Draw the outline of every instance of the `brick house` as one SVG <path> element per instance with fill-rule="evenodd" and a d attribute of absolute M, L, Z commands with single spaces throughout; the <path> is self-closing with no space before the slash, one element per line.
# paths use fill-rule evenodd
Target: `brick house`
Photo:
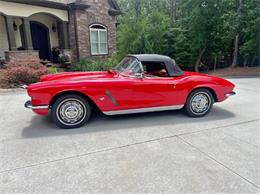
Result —
<path fill-rule="evenodd" d="M 56 48 L 61 52 L 70 54 L 73 60 L 84 58 L 105 58 L 112 55 L 116 49 L 116 27 L 117 23 L 116 16 L 121 13 L 116 0 L 32 0 L 0 0 L 0 56 L 6 60 L 27 59 L 38 59 L 54 61 L 57 56 Z"/>

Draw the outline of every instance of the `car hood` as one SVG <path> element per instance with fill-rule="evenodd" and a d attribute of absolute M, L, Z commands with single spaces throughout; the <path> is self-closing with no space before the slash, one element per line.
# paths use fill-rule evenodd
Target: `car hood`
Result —
<path fill-rule="evenodd" d="M 113 72 L 109 71 L 105 72 L 76 72 L 70 73 L 72 72 L 54 74 L 42 76 L 40 79 L 40 82 L 53 81 L 60 81 L 64 80 L 69 81 L 81 81 L 88 80 L 101 79 L 112 78 L 118 75 Z"/>

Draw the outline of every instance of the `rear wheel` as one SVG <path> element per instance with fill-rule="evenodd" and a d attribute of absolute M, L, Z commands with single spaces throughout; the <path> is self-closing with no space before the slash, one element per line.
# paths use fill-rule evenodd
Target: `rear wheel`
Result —
<path fill-rule="evenodd" d="M 84 125 L 88 122 L 91 115 L 91 109 L 87 101 L 82 97 L 78 95 L 65 95 L 65 96 L 58 98 L 55 102 L 52 107 L 51 114 L 52 120 L 58 125 L 63 128 L 67 129 L 78 128 Z"/>
<path fill-rule="evenodd" d="M 185 106 L 185 110 L 188 115 L 192 117 L 202 117 L 208 114 L 212 108 L 214 102 L 214 98 L 212 94 L 209 90 L 205 89 L 197 89 L 190 94 L 188 98 Z"/>

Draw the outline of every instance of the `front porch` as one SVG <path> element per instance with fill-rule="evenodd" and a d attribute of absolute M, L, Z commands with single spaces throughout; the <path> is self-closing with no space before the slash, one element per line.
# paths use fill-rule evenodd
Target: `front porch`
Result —
<path fill-rule="evenodd" d="M 17 60 L 22 58 L 32 60 L 39 59 L 43 61 L 50 61 L 56 63 L 58 59 L 58 54 L 65 52 L 63 51 L 69 52 L 68 21 L 68 11 L 61 6 L 60 9 L 29 5 L 9 2 L 1 1 L 0 4 L 0 57 L 5 59 L 7 61 Z"/>

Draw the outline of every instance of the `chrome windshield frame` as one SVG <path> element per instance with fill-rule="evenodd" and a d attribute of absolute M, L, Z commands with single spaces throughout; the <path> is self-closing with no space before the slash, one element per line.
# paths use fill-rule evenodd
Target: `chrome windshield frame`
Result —
<path fill-rule="evenodd" d="M 135 75 L 125 74 L 124 75 L 124 71 L 121 71 L 117 70 L 117 68 L 114 69 L 117 73 L 121 75 L 126 77 L 137 78 L 144 78 L 144 69 L 141 61 L 137 58 L 133 56 L 127 56 L 126 58 L 132 58 L 138 61 L 138 64 L 140 69 L 140 73 L 136 73 Z M 124 57 L 124 59 L 122 61 L 125 59 Z"/>

